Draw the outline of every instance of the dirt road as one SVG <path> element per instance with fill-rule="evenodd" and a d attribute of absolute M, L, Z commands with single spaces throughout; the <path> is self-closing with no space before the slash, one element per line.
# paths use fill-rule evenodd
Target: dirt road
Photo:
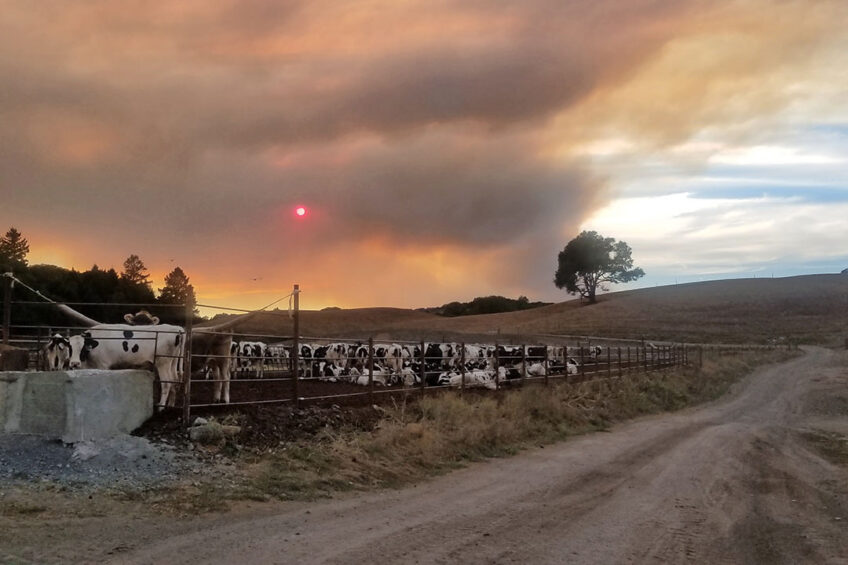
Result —
<path fill-rule="evenodd" d="M 761 369 L 743 382 L 724 400 L 697 409 L 645 419 L 510 458 L 481 463 L 414 487 L 318 502 L 274 505 L 181 523 L 167 520 L 155 525 L 142 521 L 115 524 L 124 543 L 112 557 L 115 563 L 679 563 L 848 563 L 848 469 L 823 459 L 808 438 L 811 430 L 832 430 L 848 436 L 848 376 L 843 355 L 812 347 L 806 356 L 779 366 Z M 101 559 L 118 537 L 103 532 L 81 545 L 79 559 Z"/>

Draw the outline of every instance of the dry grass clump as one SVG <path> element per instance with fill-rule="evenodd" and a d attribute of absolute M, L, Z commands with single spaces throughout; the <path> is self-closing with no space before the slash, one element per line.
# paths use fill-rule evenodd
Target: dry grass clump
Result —
<path fill-rule="evenodd" d="M 571 435 L 604 429 L 614 423 L 646 414 L 674 410 L 716 398 L 756 366 L 785 359 L 799 353 L 783 351 L 755 351 L 705 357 L 703 368 L 689 367 L 648 374 L 632 373 L 621 378 L 572 384 L 528 384 L 520 390 L 507 390 L 495 395 L 461 394 L 453 392 L 425 397 L 413 402 L 402 402 L 384 410 L 385 415 L 373 432 L 340 432 L 327 429 L 313 441 L 288 445 L 261 462 L 252 485 L 253 497 L 311 498 L 335 491 L 406 484 L 484 458 L 508 455 L 528 447 L 559 441 Z"/>

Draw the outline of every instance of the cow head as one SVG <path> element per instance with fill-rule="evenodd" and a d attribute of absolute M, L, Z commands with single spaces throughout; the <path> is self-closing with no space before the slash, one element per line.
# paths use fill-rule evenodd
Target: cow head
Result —
<path fill-rule="evenodd" d="M 141 310 L 135 314 L 125 314 L 124 319 L 129 325 L 157 325 L 160 321 L 158 317 L 151 315 L 147 310 Z"/>
<path fill-rule="evenodd" d="M 91 333 L 87 331 L 80 335 L 69 337 L 70 347 L 69 369 L 79 369 L 89 358 L 92 350 L 98 347 L 99 342 L 91 337 Z"/>
<path fill-rule="evenodd" d="M 68 368 L 70 356 L 70 343 L 69 339 L 56 332 L 51 338 L 44 348 L 44 357 L 46 360 L 48 370 L 58 370 Z"/>

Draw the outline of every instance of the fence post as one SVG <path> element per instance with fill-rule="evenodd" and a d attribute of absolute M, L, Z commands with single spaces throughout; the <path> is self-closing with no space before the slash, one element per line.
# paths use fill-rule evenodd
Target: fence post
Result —
<path fill-rule="evenodd" d="M 373 381 L 374 361 L 374 356 L 373 337 L 369 337 L 368 343 L 369 351 L 369 368 L 368 383 L 369 391 L 368 395 L 369 399 L 369 403 L 373 404 L 374 398 L 374 385 Z"/>
<path fill-rule="evenodd" d="M 544 368 L 544 385 L 548 387 L 549 360 L 548 349 L 548 345 L 545 345 Z"/>
<path fill-rule="evenodd" d="M 642 356 L 642 360 L 644 372 L 647 373 L 648 371 L 647 350 L 647 349 L 643 347 Z"/>
<path fill-rule="evenodd" d="M 522 344 L 521 346 L 522 350 L 522 364 L 521 383 L 522 388 L 525 384 L 525 380 L 527 375 L 527 366 L 526 349 L 526 345 Z"/>
<path fill-rule="evenodd" d="M 426 361 L 425 342 L 422 340 L 420 343 L 420 366 L 419 370 L 421 391 L 423 397 L 425 393 L 426 379 Z"/>
<path fill-rule="evenodd" d="M 584 354 L 584 350 L 582 346 L 578 343 L 579 352 L 580 356 L 580 363 L 581 381 L 586 379 L 585 378 L 585 369 Z"/>
<path fill-rule="evenodd" d="M 300 293 L 299 284 L 295 284 L 293 288 L 293 349 L 292 362 L 293 366 L 292 379 L 292 400 L 295 408 L 299 408 L 299 359 L 300 353 L 299 344 L 300 340 L 299 317 L 299 295 Z"/>
<path fill-rule="evenodd" d="M 495 347 L 494 355 L 495 383 L 496 387 L 495 391 L 499 389 L 499 359 L 498 344 L 496 340 Z"/>
<path fill-rule="evenodd" d="M 611 349 L 608 345 L 607 350 L 607 378 L 611 378 Z"/>
<path fill-rule="evenodd" d="M 465 362 L 465 344 L 464 342 L 459 346 L 461 347 L 460 358 L 460 372 L 461 376 L 460 391 L 461 396 L 463 395 L 465 386 L 465 369 L 466 371 Z"/>
<path fill-rule="evenodd" d="M 13 286 L 12 273 L 10 272 L 3 275 L 4 279 L 3 311 L 2 330 L 3 332 L 2 343 L 8 345 L 10 337 L 11 313 L 11 298 Z"/>
<path fill-rule="evenodd" d="M 36 353 L 35 366 L 37 372 L 43 370 L 42 363 L 42 331 L 43 328 L 38 328 L 36 334 L 37 345 Z M 48 328 L 47 339 L 49 343 L 50 335 Z"/>
<path fill-rule="evenodd" d="M 622 375 L 622 362 L 621 347 L 617 347 L 618 368 L 618 377 L 620 378 Z"/>
<path fill-rule="evenodd" d="M 184 360 L 184 372 L 183 376 L 184 386 L 183 422 L 185 427 L 190 426 L 191 387 L 192 363 L 192 356 L 191 347 L 194 309 L 193 305 L 190 301 L 185 304 L 185 327 Z M 172 386 L 176 387 L 174 383 Z"/>

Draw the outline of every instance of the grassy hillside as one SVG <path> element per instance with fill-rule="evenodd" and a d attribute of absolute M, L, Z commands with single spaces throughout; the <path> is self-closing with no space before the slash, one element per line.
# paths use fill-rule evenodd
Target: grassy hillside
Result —
<path fill-rule="evenodd" d="M 599 303 L 589 306 L 574 300 L 531 310 L 507 313 L 447 318 L 405 309 L 381 308 L 301 312 L 301 335 L 336 337 L 419 340 L 492 339 L 497 335 L 563 334 L 658 340 L 758 343 L 781 337 L 801 343 L 841 344 L 848 335 L 848 275 L 810 275 L 775 279 L 739 279 L 686 284 L 610 293 L 599 297 Z M 289 334 L 293 325 L 284 311 L 274 315 L 263 315 L 238 330 L 248 332 Z"/>

